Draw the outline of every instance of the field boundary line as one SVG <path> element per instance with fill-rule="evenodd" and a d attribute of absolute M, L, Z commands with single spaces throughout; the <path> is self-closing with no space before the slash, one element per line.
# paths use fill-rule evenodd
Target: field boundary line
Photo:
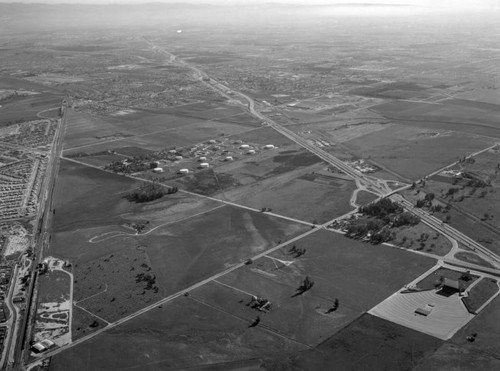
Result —
<path fill-rule="evenodd" d="M 304 343 L 303 343 L 284 334 L 279 330 L 263 324 L 259 324 L 257 327 L 263 330 L 282 338 L 298 344 L 310 349 L 314 347 Z M 225 309 L 209 303 L 201 299 L 193 297 L 190 297 L 190 299 L 215 310 L 225 314 L 231 316 L 244 322 L 248 323 L 247 319 L 239 316 L 226 310 Z"/>
<path fill-rule="evenodd" d="M 109 325 L 90 334 L 80 338 L 69 344 L 45 353 L 37 360 L 25 365 L 28 369 L 33 366 L 46 359 L 80 344 L 97 336 L 104 332 L 109 330 L 152 310 L 181 296 L 188 292 L 193 290 L 230 273 L 244 266 L 245 265 L 245 261 L 236 264 L 226 269 L 192 285 L 168 296 L 135 312 L 112 323 L 105 321 Z M 264 256 L 320 230 L 323 228 L 312 228 L 301 234 L 256 255 L 250 258 L 253 260 L 258 259 Z M 98 318 L 101 318 L 77 305 L 75 305 L 79 308 Z M 325 224 L 320 227 L 326 226 Z"/>
<path fill-rule="evenodd" d="M 166 222 L 159 225 L 151 229 L 144 233 L 130 233 L 118 231 L 112 231 L 96 236 L 95 236 L 88 240 L 89 243 L 100 243 L 116 237 L 122 236 L 135 237 L 140 237 L 145 236 L 158 229 L 166 226 L 180 222 L 206 214 L 226 206 L 227 205 L 219 205 L 212 208 L 189 216 L 172 221 Z M 105 238 L 98 241 L 93 240 L 104 236 Z M 105 236 L 107 234 L 111 234 L 113 233 L 117 233 L 109 236 Z"/>

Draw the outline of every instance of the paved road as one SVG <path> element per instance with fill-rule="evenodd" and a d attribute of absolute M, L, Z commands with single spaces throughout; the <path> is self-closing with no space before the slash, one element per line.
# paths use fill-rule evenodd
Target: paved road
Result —
<path fill-rule="evenodd" d="M 24 334 L 28 340 L 31 336 L 31 324 L 36 314 L 36 298 L 37 294 L 35 282 L 36 280 L 36 266 L 42 259 L 44 247 L 48 244 L 50 229 L 52 194 L 59 166 L 59 161 L 63 146 L 64 133 L 66 120 L 65 108 L 56 132 L 51 150 L 49 154 L 48 163 L 43 182 L 39 194 L 39 206 L 35 220 L 36 223 L 33 229 L 36 240 L 33 241 L 35 258 L 30 277 L 30 285 L 27 291 L 26 314 L 23 323 L 18 330 L 18 335 L 19 341 L 15 344 L 11 344 L 11 347 L 16 347 L 12 368 L 16 369 L 21 365 L 24 353 Z"/>

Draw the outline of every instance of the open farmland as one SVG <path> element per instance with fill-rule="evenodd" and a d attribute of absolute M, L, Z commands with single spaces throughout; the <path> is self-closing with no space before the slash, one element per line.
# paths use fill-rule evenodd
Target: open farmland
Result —
<path fill-rule="evenodd" d="M 392 171 L 402 175 L 403 177 L 415 180 L 454 162 L 457 158 L 490 146 L 494 143 L 493 139 L 473 135 L 440 130 L 423 129 L 418 127 L 400 126 L 395 126 L 356 138 L 345 143 L 347 147 L 357 155 L 363 158 L 369 157 L 377 162 L 382 164 Z"/>
<path fill-rule="evenodd" d="M 345 370 L 410 370 L 431 355 L 442 344 L 440 340 L 371 315 L 366 314 L 312 350 L 304 352 L 292 363 L 298 370 L 307 370 L 338 369 Z"/>
<path fill-rule="evenodd" d="M 131 146 L 136 146 L 152 150 L 158 150 L 170 147 L 191 145 L 209 139 L 223 135 L 229 135 L 246 131 L 252 127 L 243 124 L 223 121 L 225 116 L 221 113 L 222 117 L 209 120 L 186 116 L 179 116 L 169 113 L 145 111 L 140 114 L 136 112 L 122 116 L 113 117 L 107 116 L 97 117 L 81 112 L 70 111 L 68 115 L 69 125 L 66 131 L 65 148 L 65 156 L 77 153 L 85 153 L 89 154 Z"/>
<path fill-rule="evenodd" d="M 74 263 L 75 289 L 75 299 L 80 307 L 108 321 L 113 321 L 146 305 L 210 276 L 273 246 L 279 241 L 289 238 L 305 230 L 304 226 L 260 213 L 218 204 L 213 201 L 182 194 L 167 195 L 153 203 L 141 204 L 132 203 L 123 198 L 124 194 L 134 186 L 134 182 L 123 177 L 65 161 L 62 165 L 56 193 L 54 229 L 55 233 L 51 253 L 70 260 Z M 131 226 L 143 224 L 146 228 L 139 233 Z M 74 185 L 79 183 L 78 192 L 73 192 Z"/>
<path fill-rule="evenodd" d="M 499 359 L 500 353 L 497 345 L 500 334 L 500 312 L 499 308 L 500 304 L 500 298 L 498 295 L 492 302 L 471 321 L 459 331 L 455 335 L 450 341 L 444 344 L 432 355 L 419 366 L 416 370 L 420 371 L 429 370 L 455 370 L 460 369 L 464 370 L 475 369 L 492 370 L 497 369 L 500 364 Z M 472 342 L 468 341 L 465 337 L 476 334 L 476 339 Z"/>
<path fill-rule="evenodd" d="M 350 203 L 351 197 L 356 188 L 354 181 L 338 178 L 332 173 L 323 172 L 324 176 L 314 172 L 293 178 L 293 174 L 287 173 L 254 183 L 249 186 L 242 187 L 232 192 L 225 192 L 220 196 L 257 209 L 269 208 L 276 213 L 315 224 L 322 223 L 345 214 L 353 209 Z M 314 166 L 312 170 L 322 169 L 324 166 Z"/>
<path fill-rule="evenodd" d="M 143 370 L 167 370 L 184 369 L 204 365 L 219 365 L 224 369 L 237 369 L 241 367 L 258 368 L 266 358 L 272 358 L 275 354 L 290 355 L 305 348 L 301 345 L 261 328 L 248 328 L 247 321 L 204 305 L 188 298 L 181 297 L 100 335 L 52 359 L 51 370 L 78 370 L 97 369 L 102 370 L 131 367 Z"/>
<path fill-rule="evenodd" d="M 300 342 L 313 346 L 319 343 L 376 304 L 426 270 L 434 264 L 434 260 L 424 257 L 411 255 L 403 251 L 385 246 L 372 246 L 348 239 L 339 234 L 326 231 L 318 231 L 294 243 L 297 248 L 306 250 L 305 254 L 297 258 L 290 251 L 290 245 L 254 262 L 217 280 L 221 287 L 217 290 L 216 285 L 205 286 L 191 293 L 194 298 L 199 298 L 209 304 L 239 316 L 251 319 L 252 313 L 245 305 L 253 295 L 270 300 L 272 304 L 271 311 L 261 316 L 261 323 Z M 315 283 L 311 290 L 301 295 L 294 295 L 299 284 L 308 275 Z M 339 309 L 330 313 L 326 313 L 333 304 L 336 298 L 339 302 Z"/>
<path fill-rule="evenodd" d="M 321 5 L 295 0 L 294 6 L 270 3 L 240 5 L 179 3 L 25 5 L 0 1 L 0 278 L 0 369 L 42 371 L 103 370 L 320 370 L 414 371 L 427 369 L 486 370 L 498 368 L 498 308 L 500 252 L 499 196 L 500 152 L 500 63 L 498 7 L 464 12 L 459 6 L 441 7 L 450 0 L 408 6 L 404 0 L 392 0 L 387 4 L 323 1 Z M 458 1 L 471 8 L 494 0 Z"/>

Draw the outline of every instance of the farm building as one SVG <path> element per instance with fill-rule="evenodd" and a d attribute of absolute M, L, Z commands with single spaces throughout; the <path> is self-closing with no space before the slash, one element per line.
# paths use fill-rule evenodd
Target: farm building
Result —
<path fill-rule="evenodd" d="M 247 144 L 242 144 L 240 147 L 240 149 L 247 149 L 251 147 Z"/>
<path fill-rule="evenodd" d="M 450 278 L 444 278 L 443 284 L 443 288 L 445 288 L 453 290 L 460 291 L 460 286 L 458 280 L 448 279 Z"/>
<path fill-rule="evenodd" d="M 179 161 L 183 159 L 183 157 L 181 156 L 175 156 L 175 160 L 178 160 Z"/>
<path fill-rule="evenodd" d="M 179 172 L 180 174 L 184 174 L 185 176 L 185 174 L 189 174 L 189 170 L 184 168 L 182 169 L 180 169 Z"/>
<path fill-rule="evenodd" d="M 203 168 L 208 168 L 209 166 L 209 164 L 205 162 L 204 162 L 200 164 L 200 167 Z"/>
<path fill-rule="evenodd" d="M 159 167 L 157 167 L 153 169 L 153 172 L 156 173 L 161 173 L 163 172 L 163 168 Z"/>
<path fill-rule="evenodd" d="M 197 160 L 201 162 L 206 162 L 207 160 L 207 158 L 205 157 L 201 157 Z"/>
<path fill-rule="evenodd" d="M 231 156 L 227 156 L 225 159 L 225 161 L 233 161 L 233 157 Z"/>
<path fill-rule="evenodd" d="M 251 155 L 254 154 L 255 154 L 255 150 L 251 149 L 249 150 L 248 150 L 247 154 Z"/>
<path fill-rule="evenodd" d="M 268 144 L 264 146 L 264 149 L 274 149 L 275 147 L 275 146 L 271 144 Z"/>

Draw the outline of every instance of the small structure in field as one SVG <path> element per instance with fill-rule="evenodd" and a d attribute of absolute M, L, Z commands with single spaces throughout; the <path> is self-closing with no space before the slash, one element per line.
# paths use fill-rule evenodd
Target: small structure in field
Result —
<path fill-rule="evenodd" d="M 207 160 L 207 158 L 203 156 L 199 158 L 198 161 L 201 162 L 206 162 Z"/>
<path fill-rule="evenodd" d="M 205 162 L 201 163 L 200 164 L 200 168 L 201 168 L 205 169 L 209 167 L 209 164 Z"/>
<path fill-rule="evenodd" d="M 233 161 L 233 157 L 231 156 L 226 156 L 225 161 Z"/>
<path fill-rule="evenodd" d="M 184 175 L 189 174 L 189 169 L 184 168 L 179 170 L 179 174 L 180 174 Z"/>
<path fill-rule="evenodd" d="M 179 161 L 183 159 L 183 157 L 181 156 L 175 156 L 175 160 Z"/>
<path fill-rule="evenodd" d="M 247 149 L 251 147 L 247 144 L 243 144 L 238 148 L 243 149 Z"/>
<path fill-rule="evenodd" d="M 159 167 L 157 167 L 153 169 L 153 172 L 156 173 L 163 173 L 163 168 Z"/>
<path fill-rule="evenodd" d="M 264 149 L 274 149 L 275 147 L 275 146 L 271 144 L 268 144 L 264 146 Z"/>
<path fill-rule="evenodd" d="M 249 150 L 248 150 L 247 154 L 251 155 L 255 154 L 255 150 L 251 149 Z"/>

